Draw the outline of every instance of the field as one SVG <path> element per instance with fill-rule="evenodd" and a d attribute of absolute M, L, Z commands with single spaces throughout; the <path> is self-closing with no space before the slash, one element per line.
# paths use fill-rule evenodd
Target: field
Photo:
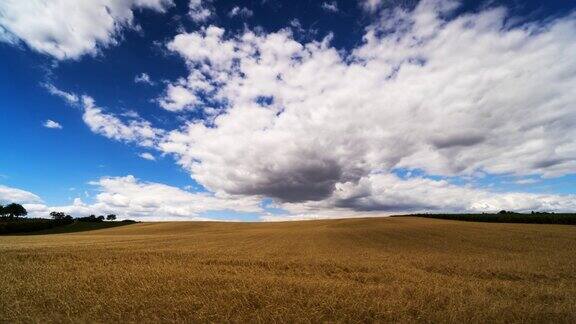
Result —
<path fill-rule="evenodd" d="M 576 322 L 576 226 L 562 225 L 484 223 L 410 217 L 399 217 L 277 223 L 142 223 L 86 232 L 46 235 L 0 236 L 0 322 L 180 322 L 184 321 L 217 322 L 377 322 Z"/>

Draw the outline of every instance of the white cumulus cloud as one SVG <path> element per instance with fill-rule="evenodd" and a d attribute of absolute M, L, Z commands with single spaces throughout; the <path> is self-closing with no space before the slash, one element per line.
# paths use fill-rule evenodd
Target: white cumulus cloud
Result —
<path fill-rule="evenodd" d="M 223 28 L 211 26 L 200 31 L 177 35 L 167 47 L 182 56 L 190 68 L 191 80 L 204 79 L 204 84 L 217 85 L 205 98 L 226 103 L 226 111 L 207 123 L 191 122 L 165 136 L 158 147 L 164 152 L 174 154 L 195 179 L 211 190 L 236 194 L 265 196 L 292 203 L 330 199 L 338 187 L 349 183 L 360 184 L 376 172 L 389 172 L 397 168 L 422 170 L 431 175 L 456 176 L 474 176 L 478 174 L 512 174 L 518 176 L 537 175 L 553 177 L 576 172 L 576 108 L 576 92 L 571 90 L 576 82 L 576 61 L 568 58 L 576 56 L 576 15 L 572 14 L 543 22 L 506 26 L 507 12 L 502 8 L 492 8 L 447 20 L 443 17 L 458 6 L 454 1 L 424 0 L 412 11 L 397 9 L 382 12 L 380 19 L 366 29 L 363 43 L 347 54 L 330 46 L 330 36 L 319 42 L 302 43 L 294 39 L 289 29 L 267 34 L 248 31 L 226 37 Z M 185 85 L 192 96 L 206 91 Z"/>
<path fill-rule="evenodd" d="M 169 84 L 164 97 L 159 100 L 160 106 L 166 110 L 175 112 L 182 111 L 188 109 L 192 109 L 194 105 L 199 103 L 199 99 L 197 97 L 194 93 L 184 86 L 180 85 L 175 85 Z"/>
<path fill-rule="evenodd" d="M 398 8 L 379 10 L 377 21 L 367 27 L 361 44 L 346 53 L 331 46 L 332 34 L 319 41 L 302 42 L 295 39 L 290 27 L 269 33 L 247 29 L 235 35 L 216 25 L 178 34 L 166 46 L 181 56 L 189 70 L 188 76 L 169 83 L 159 103 L 165 109 L 176 112 L 192 109 L 204 109 L 212 117 L 205 120 L 191 120 L 175 130 L 162 130 L 141 119 L 126 121 L 97 107 L 91 98 L 83 97 L 84 120 L 93 131 L 113 139 L 143 144 L 164 154 L 172 154 L 193 178 L 213 193 L 249 199 L 271 198 L 294 217 L 351 215 L 357 212 L 392 213 L 419 211 L 567 210 L 573 207 L 574 196 L 495 192 L 440 180 L 431 180 L 428 176 L 471 178 L 488 175 L 508 175 L 520 178 L 553 177 L 576 173 L 576 93 L 573 89 L 576 77 L 576 13 L 543 21 L 508 25 L 510 19 L 505 9 L 492 7 L 454 17 L 450 15 L 459 3 L 446 0 L 423 0 L 412 10 Z M 420 170 L 425 176 L 418 178 L 398 178 L 393 171 L 399 170 Z M 124 179 L 132 187 L 144 186 L 136 180 Z M 368 0 L 369 6 L 380 8 L 379 2 Z M 221 107 L 216 112 L 213 103 Z"/>
<path fill-rule="evenodd" d="M 59 60 L 70 59 L 77 59 L 85 54 L 95 55 L 100 49 L 117 43 L 121 29 L 133 27 L 134 9 L 149 9 L 159 12 L 163 12 L 168 8 L 173 5 L 172 0 L 92 0 L 88 1 L 68 0 L 47 1 L 43 0 L 2 0 L 0 4 L 0 39 L 12 43 L 16 43 L 17 38 L 27 44 L 31 49 L 51 56 Z"/>
<path fill-rule="evenodd" d="M 122 177 L 104 177 L 96 181 L 90 182 L 98 192 L 93 203 L 86 203 L 80 198 L 76 198 L 72 204 L 59 206 L 48 206 L 42 203 L 38 197 L 30 193 L 11 188 L 8 195 L 3 191 L 6 187 L 0 186 L 0 202 L 6 197 L 16 197 L 10 201 L 29 202 L 25 206 L 31 217 L 47 217 L 50 211 L 61 211 L 76 217 L 93 214 L 97 215 L 114 213 L 121 219 L 132 219 L 144 221 L 179 220 L 214 220 L 201 216 L 203 212 L 213 211 L 262 212 L 257 199 L 220 194 L 202 193 L 193 193 L 174 187 L 158 183 L 140 181 L 132 175 Z"/>

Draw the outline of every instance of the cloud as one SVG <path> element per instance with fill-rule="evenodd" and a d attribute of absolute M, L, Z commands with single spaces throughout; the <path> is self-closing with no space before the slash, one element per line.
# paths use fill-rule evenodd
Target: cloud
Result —
<path fill-rule="evenodd" d="M 154 85 L 155 83 L 152 81 L 147 73 L 142 73 L 138 75 L 137 75 L 134 80 L 135 83 L 141 83 L 150 85 Z"/>
<path fill-rule="evenodd" d="M 135 111 L 129 111 L 119 116 L 111 113 L 107 113 L 104 108 L 97 106 L 94 99 L 87 95 L 79 95 L 61 90 L 51 84 L 44 85 L 49 91 L 49 92 L 66 100 L 68 104 L 83 110 L 82 119 L 92 132 L 99 134 L 111 139 L 127 143 L 131 143 L 146 147 L 156 147 L 158 142 L 164 135 L 165 131 L 161 129 L 153 127 L 151 123 L 143 119 Z"/>
<path fill-rule="evenodd" d="M 75 94 L 63 91 L 54 86 L 53 84 L 49 83 L 43 83 L 42 86 L 48 90 L 50 94 L 55 95 L 63 99 L 68 103 L 71 104 L 75 104 L 79 102 L 79 97 Z"/>
<path fill-rule="evenodd" d="M 367 28 L 362 44 L 346 54 L 330 46 L 331 35 L 322 40 L 306 43 L 295 41 L 289 28 L 267 34 L 246 30 L 242 34 L 227 36 L 222 28 L 211 26 L 196 32 L 178 34 L 167 47 L 182 56 L 190 70 L 190 80 L 202 79 L 204 85 L 216 85 L 211 92 L 189 86 L 181 80 L 175 82 L 201 102 L 193 104 L 199 109 L 217 101 L 226 109 L 207 122 L 193 121 L 167 134 L 159 143 L 160 151 L 174 155 L 196 180 L 212 191 L 251 196 L 272 197 L 281 202 L 295 204 L 310 201 L 331 201 L 337 189 L 345 184 L 360 184 L 379 172 L 387 173 L 398 168 L 421 170 L 430 175 L 467 177 L 482 174 L 555 177 L 576 172 L 576 108 L 576 93 L 571 90 L 576 82 L 576 61 L 565 59 L 576 55 L 576 14 L 545 21 L 508 26 L 506 10 L 495 8 L 447 19 L 456 2 L 424 0 L 411 11 L 396 9 L 382 12 L 379 20 Z M 349 204 L 349 210 L 363 210 L 361 205 Z M 376 205 L 384 211 L 386 204 Z"/>
<path fill-rule="evenodd" d="M 199 100 L 194 93 L 184 86 L 180 85 L 175 85 L 169 84 L 165 96 L 158 100 L 161 107 L 169 111 L 175 112 L 182 111 L 188 109 L 192 109 L 195 104 L 199 103 Z"/>
<path fill-rule="evenodd" d="M 154 161 L 157 159 L 150 153 L 146 152 L 143 153 L 139 154 L 140 157 L 147 160 Z"/>
<path fill-rule="evenodd" d="M 538 179 L 530 178 L 526 178 L 522 179 L 519 179 L 514 182 L 517 184 L 522 184 L 520 185 L 528 184 L 532 184 L 537 183 L 541 180 Z"/>
<path fill-rule="evenodd" d="M 235 47 L 236 43 L 232 40 L 226 40 L 223 38 L 225 31 L 223 28 L 212 26 L 202 28 L 200 31 L 189 33 L 184 33 L 176 35 L 172 41 L 167 44 L 168 49 L 178 53 L 184 57 L 191 63 L 210 65 L 219 70 L 226 70 L 231 68 L 232 61 L 237 55 Z"/>
<path fill-rule="evenodd" d="M 202 28 L 197 32 L 177 35 L 172 41 L 167 44 L 168 49 L 179 53 L 188 57 L 190 62 L 198 62 L 189 75 L 187 79 L 180 79 L 168 85 L 164 96 L 158 99 L 160 106 L 168 111 L 177 112 L 193 109 L 196 106 L 201 103 L 200 97 L 213 94 L 217 86 L 221 84 L 221 79 L 226 77 L 221 71 L 226 70 L 231 68 L 235 57 L 233 42 L 223 40 L 224 29 L 212 26 Z M 220 76 L 216 75 L 221 72 Z"/>
<path fill-rule="evenodd" d="M 93 214 L 97 215 L 113 213 L 119 215 L 121 219 L 133 219 L 145 221 L 178 220 L 214 220 L 201 215 L 210 211 L 225 211 L 255 213 L 261 214 L 261 220 L 269 221 L 336 218 L 358 216 L 379 216 L 410 212 L 437 212 L 446 210 L 465 212 L 494 212 L 502 209 L 521 211 L 570 211 L 576 209 L 576 195 L 562 195 L 519 193 L 499 193 L 477 188 L 457 186 L 445 180 L 435 180 L 419 177 L 402 179 L 392 174 L 372 174 L 357 183 L 340 184 L 335 192 L 325 200 L 300 203 L 282 203 L 274 207 L 286 209 L 287 214 L 273 216 L 262 209 L 259 198 L 231 195 L 223 193 L 191 192 L 163 184 L 142 181 L 130 175 L 122 177 L 104 177 L 89 183 L 97 188 L 93 203 L 86 203 L 80 198 L 76 198 L 71 205 L 48 206 L 36 195 L 26 191 L 0 185 L 0 202 L 5 203 L 16 202 L 24 204 L 29 213 L 29 217 L 46 217 L 50 211 L 62 211 L 77 217 Z"/>
<path fill-rule="evenodd" d="M 381 8 L 383 4 L 383 0 L 359 0 L 359 4 L 361 8 L 370 13 L 374 13 L 375 12 L 380 8 Z"/>
<path fill-rule="evenodd" d="M 218 26 L 203 27 L 194 32 L 177 34 L 166 47 L 181 56 L 189 70 L 188 76 L 168 83 L 164 96 L 157 100 L 163 108 L 175 112 L 196 109 L 211 116 L 204 120 L 191 120 L 175 130 L 160 130 L 140 118 L 124 120 L 97 107 L 91 97 L 82 97 L 84 120 L 92 131 L 116 140 L 140 144 L 164 154 L 172 154 L 196 181 L 213 193 L 249 199 L 271 198 L 294 217 L 340 217 L 344 215 L 427 211 L 562 210 L 573 208 L 573 196 L 495 192 L 428 178 L 432 176 L 466 179 L 489 175 L 503 175 L 519 177 L 554 177 L 576 173 L 576 94 L 572 89 L 576 81 L 576 61 L 565 59 L 576 55 L 576 13 L 540 22 L 506 25 L 510 18 L 504 8 L 491 8 L 450 18 L 458 3 L 452 1 L 423 0 L 413 10 L 397 9 L 380 9 L 376 22 L 366 28 L 362 43 L 346 53 L 331 46 L 332 35 L 307 43 L 296 41 L 290 28 L 270 33 L 247 30 L 233 36 Z M 420 170 L 426 176 L 406 179 L 392 175 L 397 169 Z M 139 188 L 145 185 L 134 180 Z"/>
<path fill-rule="evenodd" d="M 44 128 L 45 127 L 51 129 L 61 129 L 63 128 L 60 123 L 57 122 L 49 119 L 43 123 Z"/>
<path fill-rule="evenodd" d="M 538 211 L 572 211 L 576 209 L 576 195 L 562 195 L 509 192 L 495 192 L 479 188 L 455 185 L 445 180 L 436 180 L 420 177 L 412 177 L 404 180 L 393 174 L 381 173 L 375 173 L 363 178 L 359 182 L 339 183 L 330 197 L 321 201 L 311 201 L 303 203 L 288 203 L 280 205 L 291 214 L 278 216 L 265 216 L 264 220 L 277 220 L 331 218 L 336 218 L 352 215 L 356 212 L 360 212 L 364 215 L 390 215 L 402 213 L 451 212 L 477 213 L 484 212 L 496 212 L 500 210 L 512 210 L 521 212 Z"/>
<path fill-rule="evenodd" d="M 234 6 L 228 14 L 229 17 L 241 17 L 245 19 L 253 16 L 253 11 L 245 7 Z"/>
<path fill-rule="evenodd" d="M 262 212 L 258 200 L 251 198 L 230 196 L 221 194 L 201 193 L 193 193 L 174 187 L 158 183 L 141 181 L 130 175 L 123 177 L 104 177 L 96 181 L 90 182 L 98 192 L 93 203 L 86 203 L 77 197 L 71 205 L 57 206 L 47 206 L 38 202 L 39 198 L 33 194 L 37 199 L 25 205 L 31 217 L 46 217 L 50 211 L 61 211 L 77 217 L 93 214 L 97 215 L 113 213 L 118 215 L 122 219 L 133 219 L 145 221 L 176 220 L 214 220 L 201 216 L 204 212 L 213 211 Z M 0 187 L 1 196 L 4 187 Z"/>
<path fill-rule="evenodd" d="M 102 108 L 95 105 L 94 99 L 85 95 L 82 98 L 82 106 L 84 110 L 82 118 L 89 127 L 92 132 L 100 134 L 108 138 L 120 141 L 134 143 L 146 147 L 150 147 L 154 146 L 156 141 L 161 137 L 163 131 L 155 128 L 147 121 L 139 119 L 131 119 L 127 122 L 123 121 L 116 116 L 112 114 L 105 113 Z"/>
<path fill-rule="evenodd" d="M 35 51 L 49 55 L 59 60 L 70 59 L 78 59 L 84 54 L 96 55 L 100 49 L 116 44 L 123 29 L 133 27 L 134 14 L 133 9 L 149 9 L 158 12 L 164 12 L 173 4 L 171 0 L 97 0 L 85 1 L 67 0 L 53 1 L 31 0 L 24 1 L 14 0 L 0 1 L 0 40 L 15 43 L 17 38 L 22 41 Z"/>
<path fill-rule="evenodd" d="M 329 2 L 323 2 L 321 6 L 325 11 L 332 12 L 339 12 L 339 9 L 336 1 L 333 1 Z"/>
<path fill-rule="evenodd" d="M 22 204 L 27 203 L 41 203 L 42 201 L 40 197 L 30 192 L 23 190 L 2 185 L 0 185 L 0 203 L 4 204 L 13 203 L 18 203 Z"/>
<path fill-rule="evenodd" d="M 97 203 L 112 207 L 117 207 L 126 211 L 131 215 L 165 215 L 187 217 L 211 210 L 233 210 L 243 212 L 260 212 L 259 200 L 220 194 L 202 193 L 193 193 L 162 184 L 150 182 L 142 182 L 132 176 L 125 177 L 118 177 L 102 178 L 93 184 L 99 186 L 101 191 L 97 196 Z"/>
<path fill-rule="evenodd" d="M 213 9 L 211 5 L 211 0 L 190 0 L 189 5 L 189 15 L 192 20 L 197 23 L 201 23 L 205 22 L 213 16 Z"/>
<path fill-rule="evenodd" d="M 4 42 L 9 44 L 12 45 L 18 46 L 18 38 L 9 32 L 2 26 L 0 24 L 0 42 Z"/>

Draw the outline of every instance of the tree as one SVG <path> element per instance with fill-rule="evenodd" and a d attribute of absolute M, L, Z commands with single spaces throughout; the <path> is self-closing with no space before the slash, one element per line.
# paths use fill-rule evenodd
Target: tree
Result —
<path fill-rule="evenodd" d="M 106 216 L 106 220 L 111 221 L 117 220 L 115 219 L 117 218 L 115 214 L 110 214 Z"/>
<path fill-rule="evenodd" d="M 50 213 L 50 216 L 55 220 L 60 220 L 65 219 L 66 216 L 65 213 L 61 212 L 56 212 L 54 211 Z"/>
<path fill-rule="evenodd" d="M 26 210 L 22 205 L 14 203 L 11 203 L 3 208 L 3 213 L 9 215 L 10 218 L 18 217 L 27 215 L 27 211 Z"/>
<path fill-rule="evenodd" d="M 101 215 L 97 217 L 96 220 L 97 222 L 101 222 L 104 221 L 105 217 L 102 215 Z"/>
<path fill-rule="evenodd" d="M 51 212 L 50 215 L 53 219 L 58 220 L 73 220 L 73 217 L 70 215 L 66 214 L 63 212 Z"/>
<path fill-rule="evenodd" d="M 5 217 L 5 213 L 6 214 L 4 210 L 4 206 L 0 204 L 0 217 Z"/>

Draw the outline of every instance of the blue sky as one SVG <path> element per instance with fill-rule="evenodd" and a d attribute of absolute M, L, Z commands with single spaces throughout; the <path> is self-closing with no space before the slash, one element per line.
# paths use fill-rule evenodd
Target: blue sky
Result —
<path fill-rule="evenodd" d="M 236 220 L 274 220 L 342 217 L 422 211 L 573 210 L 576 206 L 575 95 L 568 92 L 576 82 L 576 4 L 565 1 L 380 1 L 376 0 L 338 1 L 100 0 L 85 4 L 71 2 L 7 1 L 0 4 L 0 202 L 24 202 L 33 216 L 42 216 L 55 209 L 77 214 L 115 212 L 123 217 L 147 220 L 223 219 Z"/>

